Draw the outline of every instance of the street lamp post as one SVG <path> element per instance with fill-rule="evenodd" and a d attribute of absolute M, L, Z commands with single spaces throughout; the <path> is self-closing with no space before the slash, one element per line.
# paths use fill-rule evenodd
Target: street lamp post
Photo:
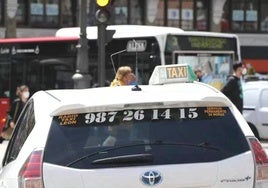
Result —
<path fill-rule="evenodd" d="M 77 45 L 78 51 L 76 65 L 76 71 L 72 78 L 74 81 L 74 88 L 78 89 L 91 87 L 90 86 L 91 82 L 91 77 L 88 73 L 88 49 L 87 34 L 86 30 L 87 24 L 87 16 L 86 12 L 87 4 L 87 0 L 81 0 L 80 13 L 80 33 L 79 44 Z"/>

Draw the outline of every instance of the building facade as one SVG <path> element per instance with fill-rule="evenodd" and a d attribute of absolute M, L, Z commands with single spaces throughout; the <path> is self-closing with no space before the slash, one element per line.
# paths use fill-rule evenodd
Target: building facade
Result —
<path fill-rule="evenodd" d="M 256 72 L 268 73 L 268 53 L 266 53 L 268 49 L 268 0 L 112 0 L 110 24 L 128 24 L 168 26 L 179 27 L 185 30 L 207 31 L 235 33 L 239 36 L 241 43 L 242 59 L 247 63 L 252 65 L 256 70 Z M 6 0 L 0 2 L 0 37 L 5 38 L 7 12 L 16 9 L 16 14 L 15 18 L 16 26 L 16 33 L 17 37 L 49 36 L 54 35 L 57 29 L 63 27 L 71 27 L 79 25 L 80 0 Z M 96 25 L 95 20 L 95 0 L 88 0 L 87 13 L 87 25 Z"/>

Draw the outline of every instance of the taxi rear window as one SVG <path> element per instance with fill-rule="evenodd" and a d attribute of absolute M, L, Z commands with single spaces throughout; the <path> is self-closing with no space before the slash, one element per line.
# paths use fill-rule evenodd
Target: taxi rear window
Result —
<path fill-rule="evenodd" d="M 242 153 L 249 150 L 247 142 L 235 118 L 227 107 L 189 107 L 185 108 L 169 108 L 147 109 L 130 109 L 118 111 L 97 112 L 81 114 L 73 114 L 57 116 L 53 118 L 52 124 L 45 149 L 44 158 L 44 162 L 76 168 L 88 169 L 130 166 L 153 165 L 175 164 L 208 162 L 219 161 Z"/>

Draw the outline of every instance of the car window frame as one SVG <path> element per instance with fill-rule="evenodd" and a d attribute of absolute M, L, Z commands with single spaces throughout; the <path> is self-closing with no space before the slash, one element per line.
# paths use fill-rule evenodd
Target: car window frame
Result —
<path fill-rule="evenodd" d="M 4 166 L 15 160 L 19 154 L 20 151 L 32 130 L 33 130 L 35 123 L 34 103 L 33 99 L 30 99 L 26 104 L 21 113 L 14 129 L 6 150 L 5 155 L 2 162 L 2 166 Z M 28 126 L 27 127 L 27 128 L 24 127 Z"/>

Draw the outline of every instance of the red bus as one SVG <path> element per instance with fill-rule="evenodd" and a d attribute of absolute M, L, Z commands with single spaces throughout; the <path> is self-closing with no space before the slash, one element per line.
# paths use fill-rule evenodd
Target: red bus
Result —
<path fill-rule="evenodd" d="M 4 39 L 0 39 L 0 74 L 1 78 L 0 91 L 0 105 L 0 130 L 2 128 L 5 118 L 9 103 L 15 99 L 16 87 L 22 84 L 25 84 L 29 86 L 31 94 L 39 90 L 56 89 L 70 89 L 74 87 L 74 83 L 72 79 L 76 69 L 77 51 L 78 37 L 39 37 L 37 38 L 26 38 Z M 109 81 L 113 80 L 115 73 L 115 69 L 122 65 L 130 65 L 134 71 L 137 61 L 141 64 L 139 65 L 140 77 L 145 80 L 140 79 L 140 83 L 146 84 L 152 71 L 155 66 L 160 64 L 159 51 L 156 37 L 145 36 L 147 37 L 138 37 L 141 41 L 146 41 L 147 47 L 144 51 L 138 53 L 138 58 L 136 52 L 127 52 L 126 48 L 129 42 L 136 38 L 132 37 L 127 37 L 118 39 L 114 39 L 106 45 L 106 80 Z M 92 86 L 98 83 L 98 58 L 98 48 L 96 39 L 88 39 L 88 61 L 88 72 L 92 78 L 89 85 Z M 4 102 L 6 106 L 3 107 Z M 123 53 L 117 53 L 121 51 Z"/>
<path fill-rule="evenodd" d="M 41 38 L 27 38 L 5 39 L 0 39 L 0 75 L 1 79 L 0 86 L 0 127 L 1 131 L 6 117 L 6 112 L 9 108 L 9 104 L 15 97 L 16 88 L 18 85 L 25 84 L 29 85 L 31 92 L 32 93 L 38 90 L 53 88 L 71 88 L 73 87 L 71 78 L 74 71 L 76 52 L 76 46 L 78 42 L 78 38 L 72 37 L 65 38 L 61 37 L 43 37 Z"/>

